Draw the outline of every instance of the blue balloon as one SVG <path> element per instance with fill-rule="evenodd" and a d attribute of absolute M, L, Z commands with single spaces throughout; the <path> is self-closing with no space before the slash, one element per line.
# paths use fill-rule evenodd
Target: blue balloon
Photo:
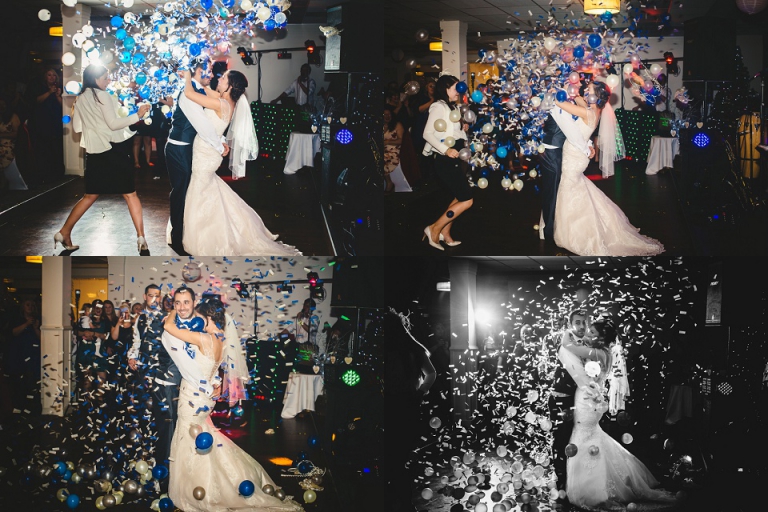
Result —
<path fill-rule="evenodd" d="M 194 317 L 189 323 L 188 325 L 190 329 L 191 330 L 196 331 L 194 330 L 201 331 L 205 328 L 205 320 L 199 317 Z"/>
<path fill-rule="evenodd" d="M 254 483 L 249 480 L 245 480 L 240 483 L 238 490 L 241 495 L 247 497 L 253 494 L 255 488 Z"/>
<path fill-rule="evenodd" d="M 308 455 L 306 452 L 302 451 L 301 450 L 297 456 L 297 460 L 299 460 L 299 461 L 308 459 Z"/>
<path fill-rule="evenodd" d="M 298 463 L 297 468 L 298 469 L 300 473 L 305 474 L 310 472 L 314 467 L 314 466 L 310 461 L 306 460 L 303 460 Z"/>
<path fill-rule="evenodd" d="M 513 71 L 516 66 L 516 62 L 514 60 L 510 60 L 507 64 L 507 71 Z"/>
<path fill-rule="evenodd" d="M 317 436 L 316 435 L 312 435 L 308 437 L 308 445 L 311 447 L 315 447 L 319 445 L 319 440 Z"/>
<path fill-rule="evenodd" d="M 558 90 L 556 94 L 556 100 L 560 102 L 562 102 L 566 101 L 567 97 L 567 93 L 565 91 L 561 90 Z"/>
<path fill-rule="evenodd" d="M 195 442 L 197 449 L 202 450 L 206 450 L 212 446 L 213 442 L 213 437 L 209 432 L 204 432 L 199 434 L 196 438 Z"/>
<path fill-rule="evenodd" d="M 110 23 L 112 27 L 118 28 L 122 26 L 123 24 L 123 18 L 120 16 L 114 16 L 110 19 Z"/>
<path fill-rule="evenodd" d="M 272 19 L 267 19 L 264 23 L 264 28 L 269 31 L 274 30 L 276 27 L 276 22 Z"/>
<path fill-rule="evenodd" d="M 158 465 L 153 468 L 152 473 L 154 478 L 158 480 L 161 480 L 167 477 L 169 473 L 168 474 L 168 470 L 165 466 L 161 465 Z"/>
<path fill-rule="evenodd" d="M 63 116 L 62 120 L 64 124 L 69 124 L 67 123 L 71 122 L 71 117 L 67 115 L 66 115 L 64 116 Z"/>
<path fill-rule="evenodd" d="M 486 178 L 488 177 L 489 173 L 487 169 L 487 167 L 480 172 L 480 176 Z"/>
<path fill-rule="evenodd" d="M 480 103 L 483 99 L 483 94 L 480 90 L 475 90 L 471 95 L 472 100 L 477 103 Z"/>
<path fill-rule="evenodd" d="M 133 57 L 132 59 L 132 63 L 137 66 L 140 66 L 146 62 L 146 57 L 144 54 L 140 53 L 136 53 Z"/>
<path fill-rule="evenodd" d="M 573 54 L 575 58 L 580 59 L 584 57 L 585 50 L 584 49 L 582 45 L 575 47 L 573 50 Z"/>
<path fill-rule="evenodd" d="M 236 417 L 242 417 L 244 413 L 244 411 L 242 407 L 240 406 L 238 406 L 231 410 Z"/>
<path fill-rule="evenodd" d="M 135 46 L 135 39 L 129 36 L 124 38 L 123 42 L 124 46 L 127 50 L 132 50 Z"/>
<path fill-rule="evenodd" d="M 487 52 L 483 49 L 482 49 L 478 51 L 478 55 L 480 58 L 484 58 L 486 53 Z"/>
<path fill-rule="evenodd" d="M 274 5 L 270 7 L 270 10 L 273 15 L 278 13 L 282 11 L 281 10 L 279 6 Z"/>
<path fill-rule="evenodd" d="M 277 28 L 281 29 L 286 27 L 287 25 L 287 21 L 284 22 L 276 25 L 276 29 Z"/>
<path fill-rule="evenodd" d="M 601 15 L 601 19 L 604 23 L 608 23 L 612 21 L 612 14 L 610 11 L 606 11 Z"/>
<path fill-rule="evenodd" d="M 659 96 L 661 93 L 661 92 L 659 88 L 654 86 L 652 90 L 651 91 L 651 95 L 655 97 Z"/>
<path fill-rule="evenodd" d="M 171 499 L 167 497 L 164 498 L 159 501 L 159 509 L 164 512 L 168 511 L 172 511 L 174 509 L 174 505 Z"/>
<path fill-rule="evenodd" d="M 212 0 L 201 0 L 201 6 L 206 10 L 210 9 L 212 6 Z"/>
<path fill-rule="evenodd" d="M 144 72 L 140 72 L 136 75 L 135 80 L 135 82 L 139 85 L 143 85 L 147 80 L 147 76 Z"/>
<path fill-rule="evenodd" d="M 468 87 L 466 83 L 462 81 L 461 81 L 456 84 L 456 91 L 460 94 L 464 94 L 468 89 Z"/>
<path fill-rule="evenodd" d="M 124 40 L 127 35 L 127 31 L 126 33 L 125 29 L 119 28 L 115 33 L 115 37 L 119 40 Z"/>
<path fill-rule="evenodd" d="M 72 474 L 71 470 L 67 470 L 62 477 L 63 480 L 68 481 L 69 481 L 72 475 Z"/>
<path fill-rule="evenodd" d="M 131 61 L 131 55 L 129 51 L 125 50 L 119 53 L 119 60 L 123 63 L 127 63 Z"/>
<path fill-rule="evenodd" d="M 59 475 L 63 475 L 65 474 L 67 470 L 67 466 L 65 462 L 57 462 L 56 465 L 56 469 Z"/>
<path fill-rule="evenodd" d="M 234 4 L 234 0 L 222 0 L 222 4 L 227 8 L 231 8 Z"/>
<path fill-rule="evenodd" d="M 499 147 L 496 152 L 497 156 L 500 158 L 506 158 L 508 153 L 507 149 L 504 147 Z"/>
<path fill-rule="evenodd" d="M 191 43 L 193 44 L 190 44 L 188 49 L 189 53 L 191 56 L 195 57 L 199 56 L 201 52 L 201 48 L 199 44 L 195 43 Z"/>
<path fill-rule="evenodd" d="M 151 93 L 151 89 L 147 86 L 144 86 L 139 89 L 139 96 L 143 99 L 145 99 L 149 97 Z"/>
<path fill-rule="evenodd" d="M 598 34 L 591 34 L 588 38 L 589 45 L 593 48 L 597 48 L 600 46 L 602 39 Z"/>
<path fill-rule="evenodd" d="M 73 509 L 77 508 L 80 502 L 80 500 L 78 496 L 74 494 L 70 494 L 67 498 L 66 502 L 68 507 L 71 509 Z"/>

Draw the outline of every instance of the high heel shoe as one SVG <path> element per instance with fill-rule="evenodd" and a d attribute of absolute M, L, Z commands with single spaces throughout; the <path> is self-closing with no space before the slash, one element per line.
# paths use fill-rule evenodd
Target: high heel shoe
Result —
<path fill-rule="evenodd" d="M 64 249 L 68 251 L 73 251 L 79 249 L 79 245 L 66 245 L 64 242 L 64 238 L 59 231 L 54 236 L 54 251 L 56 248 L 58 243 L 61 243 Z"/>
<path fill-rule="evenodd" d="M 439 241 L 446 243 L 448 246 L 452 247 L 460 245 L 462 243 L 461 241 L 457 241 L 447 242 L 442 234 L 443 233 L 439 234 Z"/>
<path fill-rule="evenodd" d="M 138 250 L 140 253 L 144 251 L 148 251 L 148 246 L 146 241 L 144 237 L 142 236 L 137 237 L 137 242 Z"/>
<path fill-rule="evenodd" d="M 434 242 L 431 238 L 430 226 L 426 226 L 424 230 L 424 235 L 422 239 L 423 240 L 426 238 L 430 246 L 434 247 L 434 248 L 442 251 L 445 249 L 438 243 Z"/>

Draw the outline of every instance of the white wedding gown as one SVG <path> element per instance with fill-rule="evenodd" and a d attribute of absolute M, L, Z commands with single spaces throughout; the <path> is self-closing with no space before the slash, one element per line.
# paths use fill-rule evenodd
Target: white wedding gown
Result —
<path fill-rule="evenodd" d="M 271 233 L 264 224 L 260 216 L 223 181 L 216 173 L 223 158 L 215 149 L 197 136 L 193 144 L 192 173 L 185 201 L 183 244 L 186 251 L 195 256 L 241 256 L 302 255 L 296 248 L 277 241 L 278 236 Z M 219 136 L 223 134 L 231 119 L 230 104 L 221 98 L 223 118 L 219 118 L 214 110 L 204 109 L 205 113 Z"/>
<path fill-rule="evenodd" d="M 554 225 L 554 240 L 557 245 L 579 255 L 586 256 L 647 256 L 661 254 L 664 250 L 663 245 L 656 240 L 639 234 L 638 229 L 632 225 L 619 207 L 614 203 L 583 174 L 589 164 L 589 158 L 566 140 L 563 148 L 562 173 L 557 195 Z M 588 109 L 589 123 L 585 123 L 580 117 L 576 123 L 586 139 L 589 139 L 597 124 L 593 111 Z"/>
<path fill-rule="evenodd" d="M 678 501 L 673 493 L 654 489 L 659 483 L 647 468 L 634 456 L 601 429 L 599 421 L 609 406 L 605 401 L 600 407 L 589 399 L 585 388 L 592 379 L 586 376 L 583 364 L 577 356 L 562 348 L 559 356 L 565 367 L 574 379 L 578 387 L 574 397 L 574 427 L 570 440 L 577 448 L 577 454 L 567 460 L 566 492 L 570 503 L 584 509 L 604 511 L 616 510 L 625 511 L 629 503 L 635 503 L 638 511 L 651 510 L 671 510 L 677 506 Z M 594 380 L 604 386 L 610 367 Z"/>
<path fill-rule="evenodd" d="M 278 498 L 261 492 L 266 483 L 278 488 L 259 463 L 214 427 L 210 417 L 216 403 L 201 389 L 201 383 L 187 380 L 190 375 L 205 375 L 205 384 L 210 383 L 217 372 L 222 360 L 214 361 L 210 344 L 214 342 L 210 335 L 201 334 L 202 343 L 208 350 L 202 351 L 191 345 L 188 350 L 194 354 L 193 359 L 198 368 L 187 373 L 182 381 L 178 403 L 178 418 L 171 446 L 168 495 L 176 507 L 186 512 L 198 511 L 203 512 L 244 511 L 273 512 L 296 512 L 304 510 L 298 503 L 287 498 L 282 501 Z M 203 432 L 209 432 L 213 437 L 212 447 L 208 453 L 199 454 L 189 428 L 198 424 Z M 245 480 L 253 482 L 255 490 L 251 496 L 245 497 L 239 494 L 240 483 Z M 168 351 L 174 359 L 191 357 L 185 349 Z M 197 500 L 192 493 L 197 486 L 206 490 L 203 500 Z"/>

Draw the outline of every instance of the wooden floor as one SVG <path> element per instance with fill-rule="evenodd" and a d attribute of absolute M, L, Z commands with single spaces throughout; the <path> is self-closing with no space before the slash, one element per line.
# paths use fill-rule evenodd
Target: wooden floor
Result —
<path fill-rule="evenodd" d="M 666 169 L 655 175 L 645 175 L 645 162 L 625 162 L 617 166 L 616 175 L 608 180 L 600 179 L 599 170 L 592 166 L 586 173 L 602 191 L 623 210 L 632 224 L 639 228 L 641 233 L 659 240 L 665 245 L 665 255 L 709 255 L 768 254 L 768 218 L 764 207 L 737 220 L 720 215 L 715 219 L 718 209 L 713 207 L 706 211 L 695 210 L 684 198 L 679 170 Z M 474 205 L 456 221 L 452 233 L 454 239 L 462 241 L 461 245 L 451 248 L 445 246 L 445 255 L 518 255 L 567 256 L 572 254 L 550 242 L 539 241 L 539 232 L 533 227 L 539 223 L 541 200 L 536 186 L 540 180 L 526 180 L 522 191 L 505 191 L 494 176 L 486 189 L 474 188 Z M 433 177 L 409 193 L 394 193 L 385 198 L 387 250 L 389 254 L 416 255 L 439 254 L 422 239 L 424 227 L 435 221 L 451 200 L 450 193 Z"/>
<path fill-rule="evenodd" d="M 320 172 L 308 167 L 292 175 L 283 175 L 281 163 L 249 162 L 246 178 L 234 181 L 227 177 L 229 172 L 219 172 L 229 184 L 262 218 L 269 230 L 279 235 L 282 242 L 295 246 L 306 255 L 334 255 L 331 240 L 320 206 L 313 173 Z M 62 255 L 62 246 L 53 251 L 53 236 L 61 227 L 72 208 L 84 193 L 84 179 L 77 177 L 69 181 L 63 179 L 37 191 L 13 192 L 3 198 L 0 214 L 0 255 Z M 101 196 L 77 224 L 72 234 L 72 241 L 81 248 L 63 255 L 84 256 L 138 256 L 135 230 L 122 196 L 106 196 Z M 166 243 L 165 232 L 169 214 L 168 196 L 170 189 L 167 173 L 161 172 L 161 179 L 153 181 L 151 169 L 136 170 L 136 188 L 142 202 L 145 233 L 151 255 L 172 256 L 177 255 Z"/>

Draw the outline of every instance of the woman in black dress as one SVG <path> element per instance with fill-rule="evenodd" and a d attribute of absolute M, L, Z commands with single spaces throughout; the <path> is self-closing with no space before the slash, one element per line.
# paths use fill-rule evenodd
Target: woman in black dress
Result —
<path fill-rule="evenodd" d="M 73 127 L 77 133 L 82 133 L 80 145 L 86 150 L 85 167 L 85 194 L 74 207 L 61 230 L 54 235 L 55 245 L 60 242 L 66 250 L 74 250 L 80 247 L 71 243 L 71 232 L 77 222 L 93 204 L 100 194 L 122 194 L 126 202 L 138 236 L 137 243 L 139 252 L 148 251 L 145 239 L 141 203 L 135 191 L 134 172 L 132 164 L 130 139 L 134 133 L 127 128 L 138 121 L 150 110 L 150 105 L 146 103 L 140 106 L 137 113 L 119 117 L 117 99 L 106 91 L 109 81 L 107 68 L 96 64 L 90 64 L 83 73 L 83 88 L 74 105 Z"/>
<path fill-rule="evenodd" d="M 450 232 L 452 223 L 473 204 L 472 193 L 459 153 L 467 143 L 466 131 L 469 127 L 465 122 L 462 127 L 460 111 L 455 107 L 460 94 L 456 91 L 457 78 L 450 75 L 444 75 L 439 78 L 435 87 L 435 101 L 429 108 L 429 117 L 423 135 L 426 142 L 423 153 L 427 156 L 435 152 L 435 172 L 438 177 L 451 192 L 454 198 L 439 219 L 424 229 L 424 236 L 432 247 L 443 251 L 441 241 L 452 247 L 462 243 L 453 239 Z"/>

